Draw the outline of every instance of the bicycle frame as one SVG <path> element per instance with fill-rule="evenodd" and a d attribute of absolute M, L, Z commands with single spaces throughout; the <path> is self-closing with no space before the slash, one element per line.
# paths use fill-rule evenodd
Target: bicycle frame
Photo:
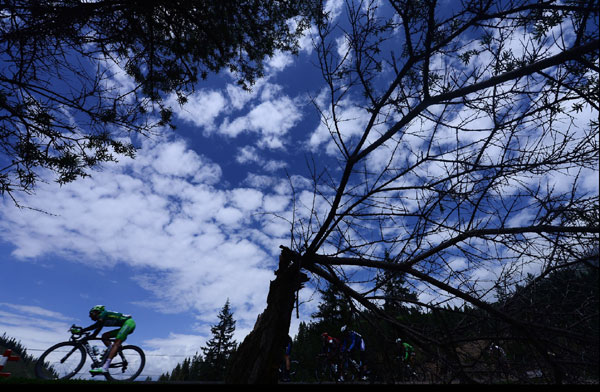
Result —
<path fill-rule="evenodd" d="M 361 369 L 361 365 L 354 359 L 352 357 L 349 352 L 344 352 L 342 356 L 341 364 L 342 368 L 342 372 L 345 377 L 352 376 L 352 378 L 358 378 L 362 373 Z"/>
<path fill-rule="evenodd" d="M 86 352 L 91 359 L 94 367 L 102 365 L 108 354 L 108 348 L 105 349 L 100 355 L 95 353 L 92 346 L 89 342 L 93 340 L 103 340 L 99 338 L 90 338 L 87 336 L 78 340 L 73 337 L 71 340 L 76 343 L 78 343 L 83 346 Z"/>
<path fill-rule="evenodd" d="M 318 382 L 325 381 L 337 381 L 338 376 L 340 371 L 340 358 L 336 355 L 331 356 L 326 354 L 318 354 L 316 359 L 317 361 L 316 377 Z M 325 372 L 320 373 L 322 369 Z M 322 367 L 319 365 L 325 365 Z"/>

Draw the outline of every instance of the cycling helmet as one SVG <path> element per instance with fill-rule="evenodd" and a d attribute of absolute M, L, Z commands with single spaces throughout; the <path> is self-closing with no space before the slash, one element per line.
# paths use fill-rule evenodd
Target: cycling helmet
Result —
<path fill-rule="evenodd" d="M 321 335 L 321 337 L 328 337 L 329 336 L 327 332 L 323 332 Z"/>
<path fill-rule="evenodd" d="M 401 338 L 397 338 L 396 341 L 396 343 L 401 343 L 402 341 L 402 339 Z"/>
<path fill-rule="evenodd" d="M 99 313 L 104 311 L 105 310 L 105 306 L 103 305 L 97 305 L 93 307 L 92 307 L 89 312 L 90 314 L 93 313 Z"/>

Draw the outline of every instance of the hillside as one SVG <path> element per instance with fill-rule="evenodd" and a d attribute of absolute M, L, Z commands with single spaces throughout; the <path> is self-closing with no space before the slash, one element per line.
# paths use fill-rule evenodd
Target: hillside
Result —
<path fill-rule="evenodd" d="M 35 362 L 26 354 L 23 356 L 20 350 L 18 350 L 10 345 L 5 344 L 4 339 L 0 343 L 0 355 L 4 353 L 7 348 L 13 350 L 12 355 L 20 356 L 18 361 L 7 361 L 7 362 L 1 372 L 5 373 L 11 373 L 10 377 L 25 378 L 35 378 L 35 374 L 34 369 Z M 1 380 L 5 377 L 1 377 L 0 380 Z"/>

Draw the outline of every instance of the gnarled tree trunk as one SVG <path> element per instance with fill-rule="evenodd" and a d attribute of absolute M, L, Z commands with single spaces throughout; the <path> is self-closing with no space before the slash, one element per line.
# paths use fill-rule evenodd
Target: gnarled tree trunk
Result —
<path fill-rule="evenodd" d="M 244 340 L 233 357 L 231 366 L 224 382 L 234 384 L 275 384 L 278 380 L 278 368 L 282 361 L 295 300 L 295 294 L 308 279 L 306 275 L 300 271 L 299 259 L 297 254 L 282 246 L 282 251 L 280 255 L 279 268 L 275 273 L 277 277 L 271 282 L 267 302 L 267 306 L 263 313 L 259 315 L 253 330 Z"/>

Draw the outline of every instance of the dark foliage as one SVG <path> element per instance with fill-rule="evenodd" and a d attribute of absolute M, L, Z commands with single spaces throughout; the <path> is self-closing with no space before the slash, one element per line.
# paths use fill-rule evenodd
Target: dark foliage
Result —
<path fill-rule="evenodd" d="M 134 144 L 121 138 L 135 134 L 146 135 L 170 123 L 172 112 L 164 103 L 164 96 L 174 94 L 180 103 L 184 103 L 198 81 L 223 70 L 232 71 L 241 86 L 248 89 L 264 72 L 264 60 L 279 50 L 294 53 L 297 49 L 297 39 L 311 18 L 313 1 L 203 0 L 104 0 L 91 2 L 75 0 L 53 2 L 34 0 L 7 0 L 0 3 L 0 192 L 13 196 L 14 191 L 32 191 L 43 169 L 54 171 L 58 183 L 65 183 L 87 175 L 89 170 L 102 162 L 115 161 L 120 156 L 135 156 Z M 116 79 L 121 73 L 131 77 L 133 86 L 120 85 Z"/>
<path fill-rule="evenodd" d="M 413 341 L 407 340 L 416 348 L 415 367 L 422 377 L 421 382 L 434 383 L 466 382 L 471 383 L 497 383 L 552 382 L 552 370 L 545 359 L 540 357 L 525 338 L 514 332 L 508 324 L 500 323 L 481 310 L 471 307 L 447 307 L 431 311 L 413 305 L 412 294 L 405 288 L 407 301 L 392 314 L 406 326 L 422 333 L 435 335 L 443 344 L 437 347 L 420 347 Z M 550 355 L 563 370 L 569 383 L 598 383 L 598 345 L 589 346 L 586 342 L 599 340 L 599 282 L 597 265 L 585 264 L 556 271 L 544 278 L 534 281 L 499 299 L 494 305 L 518 318 L 535 320 L 540 326 L 539 332 L 553 349 Z M 293 359 L 299 362 L 294 381 L 315 381 L 314 374 L 316 355 L 321 351 L 320 336 L 323 331 L 339 338 L 341 325 L 348 325 L 362 335 L 366 342 L 368 366 L 376 382 L 387 383 L 398 382 L 400 348 L 394 343 L 397 338 L 407 339 L 394 324 L 385 322 L 367 311 L 348 312 L 352 304 L 343 300 L 343 296 L 330 287 L 322 292 L 322 301 L 311 322 L 301 324 L 293 345 Z M 548 333 L 552 326 L 569 328 L 570 334 Z M 443 351 L 450 360 L 441 362 L 438 353 Z M 556 314 L 563 314 L 558 320 Z"/>

